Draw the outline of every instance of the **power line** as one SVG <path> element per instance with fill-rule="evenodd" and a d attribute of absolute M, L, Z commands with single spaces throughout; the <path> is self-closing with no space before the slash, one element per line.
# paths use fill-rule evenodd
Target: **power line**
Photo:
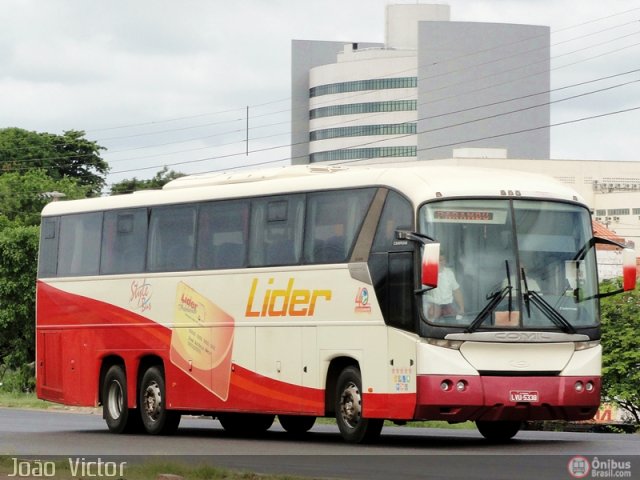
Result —
<path fill-rule="evenodd" d="M 133 148 L 112 152 L 110 153 L 121 153 L 127 151 L 138 150 L 146 148 L 155 148 L 174 144 L 179 143 L 185 143 L 193 141 L 205 139 L 223 135 L 237 133 L 241 132 L 241 130 L 236 130 L 232 131 L 224 132 L 204 137 L 200 137 L 194 138 L 189 139 L 178 142 L 166 142 L 166 143 Z M 197 149 L 183 150 L 178 151 L 169 153 L 159 154 L 157 155 L 164 155 L 182 153 L 186 151 L 192 151 L 223 146 L 227 146 L 232 145 L 236 143 L 240 143 L 240 141 L 236 142 L 227 143 L 220 145 L 216 145 L 212 147 L 202 147 Z M 129 136 L 119 137 L 110 137 L 113 138 L 129 138 L 138 136 L 149 135 L 153 135 L 161 132 L 153 132 L 153 133 L 133 135 Z M 114 160 L 111 162 L 118 162 L 128 160 L 128 161 L 133 160 L 140 158 L 147 158 L 150 156 L 146 156 L 142 157 L 136 157 L 120 160 Z M 198 128 L 198 126 L 194 126 L 192 127 L 187 127 L 178 129 L 166 130 L 162 132 L 164 133 L 192 128 Z M 276 124 L 263 125 L 259 127 L 252 127 L 255 128 L 266 128 L 270 127 L 274 125 L 278 125 L 278 123 L 274 123 Z M 283 133 L 281 134 L 277 134 L 271 135 L 264 137 L 258 137 L 257 139 L 263 138 L 267 138 L 287 134 Z M 588 48 L 593 48 L 593 46 L 583 48 L 574 52 L 570 52 L 561 56 L 565 56 L 575 52 L 584 50 Z M 55 159 L 60 159 L 74 157 L 78 156 L 74 154 L 68 156 L 62 157 L 58 157 Z M 272 147 L 268 149 L 283 148 L 287 146 L 291 146 L 291 144 L 276 147 Z M 25 162 L 32 162 L 37 161 L 42 159 L 26 159 Z M 275 101 L 273 102 L 268 102 L 260 105 L 274 104 L 280 101 Z M 612 52 L 608 52 L 591 58 L 596 58 L 608 54 Z M 206 115 L 205 113 L 200 115 L 190 116 L 190 118 L 193 118 Z M 448 113 L 440 114 L 443 116 L 453 114 L 450 112 L 446 112 Z M 600 32 L 594 32 L 584 36 L 590 36 Z M 626 35 L 622 37 L 617 37 L 615 40 L 629 36 L 630 35 Z M 639 44 L 635 44 L 630 46 L 624 47 L 625 48 L 630 48 Z M 348 122 L 342 121 L 336 124 L 343 124 Z M 560 43 L 565 43 L 576 39 L 572 39 Z M 470 107 L 473 109 L 480 108 L 479 105 L 475 107 Z M 225 112 L 232 112 L 237 110 L 228 110 Z M 285 112 L 288 110 L 284 110 L 277 112 L 280 113 Z M 617 15 L 613 15 L 603 18 L 609 18 Z M 629 22 L 622 25 L 627 25 L 634 22 Z M 612 41 L 608 41 L 600 44 L 601 45 L 605 43 L 609 43 Z M 214 122 L 217 124 L 226 122 Z M 261 149 L 260 150 L 256 150 L 256 152 L 265 150 Z M 592 23 L 596 20 L 585 23 Z M 613 52 L 620 51 L 620 49 L 618 49 Z M 510 99 L 506 101 L 513 101 L 513 99 Z M 637 10 L 638 9 L 633 9 L 629 11 Z M 507 114 L 510 112 L 506 112 L 503 114 Z M 559 68 L 565 68 L 564 67 L 557 67 Z M 279 122 L 282 123 L 288 123 L 286 122 Z M 134 170 L 127 170 L 130 171 L 136 171 Z M 473 66 L 477 68 L 477 65 Z M 185 116 L 180 118 L 186 118 Z M 111 128 L 117 128 L 116 126 Z M 447 128 L 446 126 L 441 128 Z M 118 173 L 117 171 L 112 173 Z M 466 55 L 471 55 L 471 53 Z M 599 31 L 602 32 L 603 30 Z"/>

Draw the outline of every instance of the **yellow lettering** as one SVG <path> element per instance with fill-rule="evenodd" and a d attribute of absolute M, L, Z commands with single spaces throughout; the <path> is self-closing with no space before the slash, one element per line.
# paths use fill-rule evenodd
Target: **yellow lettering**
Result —
<path fill-rule="evenodd" d="M 260 314 L 260 312 L 252 310 L 254 298 L 258 282 L 256 278 L 252 282 L 252 284 L 249 295 L 245 315 L 248 317 L 258 317 Z"/>
<path fill-rule="evenodd" d="M 269 316 L 286 316 L 292 288 L 293 288 L 294 279 L 290 277 L 286 290 L 281 289 L 272 291 L 271 298 L 269 302 Z M 276 309 L 276 302 L 280 299 L 282 299 L 282 304 L 280 309 Z"/>
<path fill-rule="evenodd" d="M 289 313 L 290 316 L 306 316 L 308 312 L 308 307 L 310 294 L 309 290 L 294 290 L 292 297 L 290 304 Z"/>
<path fill-rule="evenodd" d="M 315 311 L 316 301 L 319 297 L 324 297 L 328 302 L 331 298 L 332 294 L 330 290 L 313 290 L 309 310 L 309 314 L 310 316 L 314 315 Z"/>
<path fill-rule="evenodd" d="M 264 294 L 259 293 L 259 279 L 255 278 L 252 281 L 245 312 L 246 317 L 278 317 L 289 316 L 293 317 L 312 316 L 315 314 L 316 307 L 320 299 L 330 301 L 332 297 L 332 290 L 324 290 L 294 289 L 295 278 L 288 278 L 286 288 L 264 288 Z M 267 282 L 268 286 L 274 285 L 274 278 L 270 278 Z M 262 296 L 262 304 L 259 311 L 255 306 L 260 304 L 259 296 Z"/>

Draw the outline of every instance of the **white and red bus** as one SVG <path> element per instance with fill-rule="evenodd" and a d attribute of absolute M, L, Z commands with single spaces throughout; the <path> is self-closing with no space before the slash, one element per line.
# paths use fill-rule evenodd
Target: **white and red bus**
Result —
<path fill-rule="evenodd" d="M 225 429 L 236 434 L 258 433 L 269 428 L 277 415 L 285 431 L 300 433 L 312 428 L 316 417 L 335 417 L 343 438 L 353 443 L 377 438 L 386 418 L 400 424 L 413 420 L 475 421 L 481 433 L 489 439 L 508 439 L 517 433 L 522 421 L 552 419 L 583 420 L 592 418 L 600 402 L 601 357 L 597 268 L 590 212 L 573 191 L 545 177 L 492 170 L 430 166 L 426 163 L 348 167 L 310 165 L 250 172 L 185 177 L 170 182 L 162 190 L 83 200 L 52 202 L 43 209 L 37 290 L 37 393 L 40 398 L 69 405 L 100 406 L 109 429 L 114 432 L 145 430 L 152 435 L 175 432 L 182 414 L 207 414 L 218 418 Z M 625 290 L 635 287 L 635 265 L 625 269 Z"/>

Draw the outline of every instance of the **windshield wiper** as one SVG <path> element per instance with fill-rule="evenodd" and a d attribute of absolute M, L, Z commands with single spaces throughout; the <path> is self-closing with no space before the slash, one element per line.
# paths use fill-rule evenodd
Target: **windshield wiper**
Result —
<path fill-rule="evenodd" d="M 476 317 L 465 331 L 467 333 L 471 333 L 478 329 L 482 323 L 486 320 L 487 316 L 491 314 L 504 298 L 508 295 L 509 297 L 509 311 L 512 311 L 512 289 L 509 265 L 508 260 L 505 260 L 505 265 L 507 277 L 507 286 L 500 290 L 495 291 L 486 297 L 489 301 Z"/>
<path fill-rule="evenodd" d="M 576 333 L 576 329 L 553 307 L 537 292 L 529 290 L 525 272 L 523 267 L 521 270 L 522 279 L 524 284 L 524 299 L 527 310 L 527 313 L 530 317 L 530 303 L 537 307 L 543 314 L 557 326 L 566 333 Z"/>

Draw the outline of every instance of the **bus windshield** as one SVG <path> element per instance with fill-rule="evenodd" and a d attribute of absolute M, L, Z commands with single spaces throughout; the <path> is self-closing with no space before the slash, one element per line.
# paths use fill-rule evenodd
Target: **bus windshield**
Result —
<path fill-rule="evenodd" d="M 598 323 L 597 283 L 595 249 L 589 248 L 592 231 L 589 212 L 583 207 L 567 203 L 513 199 L 465 199 L 426 203 L 419 212 L 420 232 L 440 242 L 441 250 L 438 288 L 426 291 L 422 296 L 422 317 L 430 325 L 463 327 L 469 332 L 479 329 L 544 329 L 575 333 L 577 328 L 592 327 Z"/>

